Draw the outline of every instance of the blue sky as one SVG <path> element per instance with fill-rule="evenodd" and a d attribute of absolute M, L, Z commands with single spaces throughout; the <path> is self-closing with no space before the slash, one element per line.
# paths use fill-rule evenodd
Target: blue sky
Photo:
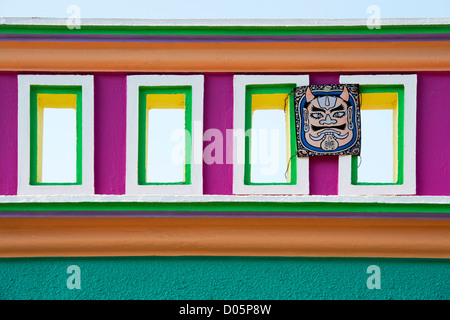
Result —
<path fill-rule="evenodd" d="M 314 1 L 296 0 L 146 0 L 128 0 L 124 1 L 108 0 L 0 0 L 0 17 L 68 17 L 67 8 L 72 5 L 77 5 L 80 9 L 82 18 L 130 18 L 163 19 L 236 19 L 244 18 L 251 19 L 263 18 L 272 19 L 293 19 L 302 18 L 306 19 L 323 18 L 367 18 L 371 15 L 366 10 L 372 5 L 377 5 L 380 9 L 381 18 L 417 18 L 450 17 L 450 0 L 444 0 L 343 0 L 339 1 L 331 0 Z"/>

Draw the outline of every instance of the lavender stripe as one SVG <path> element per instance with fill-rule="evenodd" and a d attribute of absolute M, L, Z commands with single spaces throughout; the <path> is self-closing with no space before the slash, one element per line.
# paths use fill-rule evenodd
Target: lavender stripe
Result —
<path fill-rule="evenodd" d="M 220 35 L 216 36 L 208 35 L 70 35 L 56 34 L 52 35 L 40 34 L 0 34 L 0 41 L 62 41 L 85 42 L 157 42 L 161 43 L 184 42 L 212 42 L 216 43 L 227 42 L 396 42 L 419 41 L 450 41 L 450 33 L 438 33 L 436 34 L 385 34 L 363 35 L 291 35 L 287 36 L 253 35 Z"/>
<path fill-rule="evenodd" d="M 450 219 L 450 213 L 423 213 L 419 212 L 411 213 L 403 212 L 399 213 L 379 212 L 286 212 L 270 212 L 258 211 L 256 212 L 248 211 L 159 211 L 6 211 L 0 213 L 0 218 L 5 217 L 174 217 L 178 218 L 183 217 L 252 217 L 259 218 L 257 217 L 298 218 L 373 218 L 396 219 Z"/>

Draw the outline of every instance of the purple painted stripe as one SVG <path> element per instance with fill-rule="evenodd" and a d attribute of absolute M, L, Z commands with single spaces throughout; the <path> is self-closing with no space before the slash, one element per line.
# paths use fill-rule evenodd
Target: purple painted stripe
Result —
<path fill-rule="evenodd" d="M 95 99 L 94 118 L 95 123 L 94 134 L 94 160 L 95 194 L 125 194 L 126 132 L 126 76 L 119 74 L 99 74 L 94 77 Z"/>
<path fill-rule="evenodd" d="M 262 218 L 266 217 L 289 218 L 372 218 L 395 219 L 450 219 L 450 213 L 426 213 L 416 212 L 412 213 L 404 212 L 391 213 L 387 212 L 270 212 L 260 211 L 256 212 L 248 211 L 6 211 L 0 213 L 0 218 L 5 217 L 156 217 L 174 217 L 178 218 L 183 217 L 243 217 Z"/>
<path fill-rule="evenodd" d="M 18 139 L 17 131 L 18 129 L 18 112 L 17 108 L 18 100 L 18 86 L 17 73 L 2 73 L 0 76 L 0 109 L 1 113 L 0 120 L 0 195 L 17 195 L 18 145 L 17 147 Z"/>
<path fill-rule="evenodd" d="M 448 112 L 449 108 L 450 89 L 450 72 L 441 72 L 439 73 L 425 73 L 419 74 L 417 86 L 417 147 L 416 151 L 417 157 L 416 163 L 417 195 L 450 195 L 450 142 L 449 135 L 450 117 Z"/>
<path fill-rule="evenodd" d="M 338 156 L 322 156 L 318 157 L 309 157 L 309 173 L 310 195 L 338 195 L 338 178 L 339 160 Z M 339 75 L 334 73 L 329 74 L 310 74 L 310 84 L 317 85 L 335 83 L 339 83 Z"/>
<path fill-rule="evenodd" d="M 204 112 L 204 152 L 203 175 L 203 194 L 232 195 L 233 166 L 230 160 L 232 157 L 232 138 L 226 136 L 227 130 L 232 130 L 233 126 L 233 75 L 229 74 L 213 74 L 211 75 L 205 75 Z"/>
<path fill-rule="evenodd" d="M 0 41 L 61 41 L 84 42 L 158 42 L 162 43 L 183 42 L 211 42 L 215 43 L 226 42 L 397 42 L 420 41 L 450 41 L 450 34 L 446 33 L 439 33 L 435 34 L 397 34 L 349 35 L 286 35 L 282 36 L 272 35 L 89 35 L 74 35 L 54 34 L 50 35 L 44 34 L 0 34 Z"/>

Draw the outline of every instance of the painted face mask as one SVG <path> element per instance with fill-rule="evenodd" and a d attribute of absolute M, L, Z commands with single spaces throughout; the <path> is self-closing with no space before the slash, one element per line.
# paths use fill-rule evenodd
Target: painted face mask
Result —
<path fill-rule="evenodd" d="M 294 93 L 297 136 L 297 156 L 304 157 L 322 155 L 342 155 L 347 154 L 356 155 L 360 155 L 360 119 L 359 96 L 359 85 L 312 85 L 308 86 L 296 87 Z"/>

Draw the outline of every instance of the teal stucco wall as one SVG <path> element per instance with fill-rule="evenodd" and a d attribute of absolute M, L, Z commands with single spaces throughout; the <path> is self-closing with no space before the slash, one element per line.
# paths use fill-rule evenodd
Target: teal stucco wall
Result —
<path fill-rule="evenodd" d="M 150 299 L 219 299 L 262 299 L 266 300 L 293 299 L 450 299 L 450 260 L 428 259 L 335 258 L 292 258 L 270 257 L 91 257 L 88 258 L 0 258 L 0 299 L 7 299 Z M 367 289 L 367 279 L 372 275 L 367 273 L 367 268 L 372 265 L 377 265 L 380 269 L 380 279 L 381 289 Z M 67 273 L 67 268 L 72 265 L 77 265 L 80 269 L 79 277 L 81 289 L 68 289 L 67 280 L 73 273 Z"/>

